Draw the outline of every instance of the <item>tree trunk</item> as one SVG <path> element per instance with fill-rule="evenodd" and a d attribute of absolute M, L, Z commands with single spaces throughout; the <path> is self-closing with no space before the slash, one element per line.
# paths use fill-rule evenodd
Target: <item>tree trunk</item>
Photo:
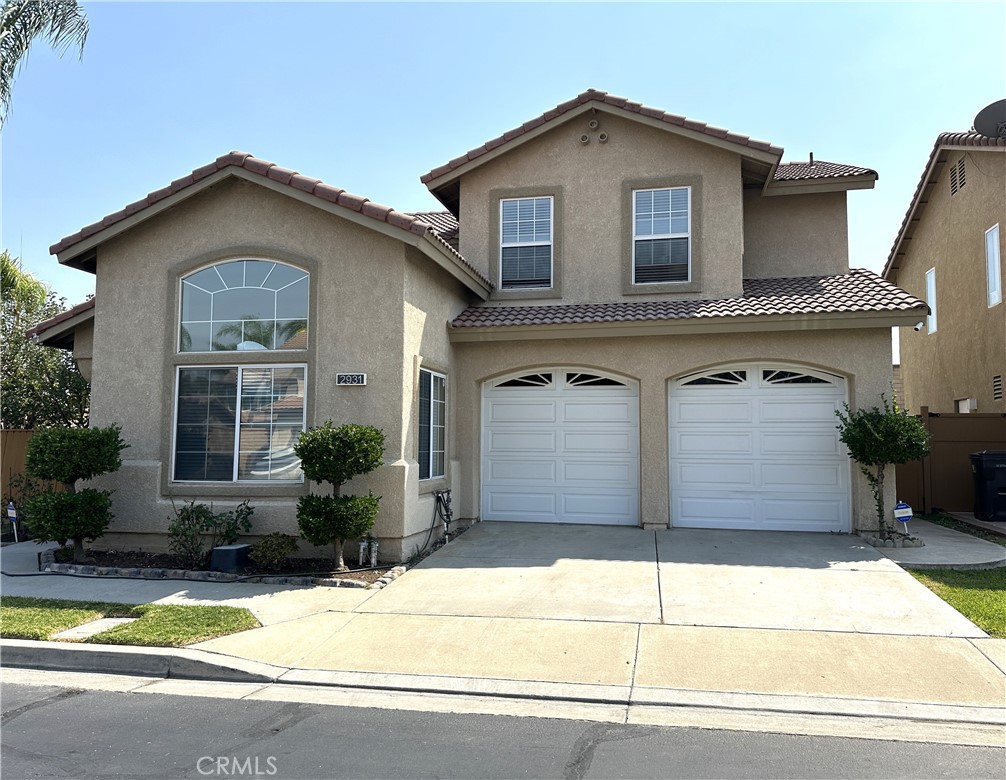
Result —
<path fill-rule="evenodd" d="M 73 538 L 73 561 L 76 563 L 83 563 L 85 558 L 85 553 L 83 540 L 80 536 Z"/>
<path fill-rule="evenodd" d="M 343 539 L 338 539 L 333 542 L 335 567 L 337 571 L 345 571 L 349 569 L 344 565 L 343 553 Z"/>
<path fill-rule="evenodd" d="M 889 533 L 893 530 L 888 527 L 884 503 L 884 484 L 886 464 L 881 464 L 877 466 L 876 481 L 874 485 L 875 498 L 878 515 L 879 526 L 883 536 Z"/>

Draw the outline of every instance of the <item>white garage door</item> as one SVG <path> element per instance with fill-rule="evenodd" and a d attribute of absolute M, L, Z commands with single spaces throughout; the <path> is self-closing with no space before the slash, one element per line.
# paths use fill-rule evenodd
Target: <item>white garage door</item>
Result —
<path fill-rule="evenodd" d="M 669 393 L 670 481 L 672 526 L 685 527 L 846 532 L 851 529 L 849 459 L 837 432 L 835 413 L 846 399 L 845 379 L 822 372 L 756 363 L 689 375 L 672 384 Z"/>
<path fill-rule="evenodd" d="M 634 525 L 639 521 L 638 391 L 635 383 L 587 370 L 553 369 L 506 377 L 486 383 L 483 389 L 482 482 L 482 518 L 486 520 Z"/>

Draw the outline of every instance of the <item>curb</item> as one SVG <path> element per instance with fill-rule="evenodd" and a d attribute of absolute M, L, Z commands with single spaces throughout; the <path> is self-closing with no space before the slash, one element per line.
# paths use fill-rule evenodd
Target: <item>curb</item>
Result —
<path fill-rule="evenodd" d="M 613 705 L 645 709 L 678 708 L 737 711 L 770 715 L 789 714 L 938 723 L 1006 727 L 1006 707 L 785 694 L 727 692 L 684 689 L 391 673 L 379 673 L 288 668 L 195 649 L 99 645 L 4 639 L 0 643 L 4 666 L 49 671 L 99 673 L 218 682 L 233 682 L 407 693 L 487 697 L 502 699 Z"/>

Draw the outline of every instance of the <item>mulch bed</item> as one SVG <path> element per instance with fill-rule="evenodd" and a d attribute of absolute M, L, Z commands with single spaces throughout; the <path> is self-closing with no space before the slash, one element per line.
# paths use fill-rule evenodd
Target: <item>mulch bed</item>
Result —
<path fill-rule="evenodd" d="M 350 570 L 341 572 L 333 571 L 332 560 L 328 558 L 298 558 L 289 560 L 280 568 L 266 568 L 253 563 L 241 574 L 249 576 L 284 576 L 299 575 L 329 578 L 350 579 L 371 583 L 376 581 L 387 572 L 390 566 L 379 569 L 352 569 L 353 564 L 347 560 Z M 174 555 L 132 551 L 100 551 L 88 549 L 87 556 L 93 565 L 105 567 L 153 569 L 187 569 Z"/>

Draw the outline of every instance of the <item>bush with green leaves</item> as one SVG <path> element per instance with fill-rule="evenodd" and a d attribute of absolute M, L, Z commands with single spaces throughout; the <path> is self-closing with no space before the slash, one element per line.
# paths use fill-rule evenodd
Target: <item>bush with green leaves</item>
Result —
<path fill-rule="evenodd" d="M 886 467 L 921 459 L 930 453 L 929 435 L 920 419 L 909 415 L 882 395 L 882 406 L 852 411 L 848 405 L 844 404 L 844 412 L 838 411 L 840 438 L 847 448 L 852 459 L 858 463 L 873 492 L 881 537 L 890 537 L 893 532 L 887 521 L 884 503 L 884 483 Z"/>
<path fill-rule="evenodd" d="M 212 506 L 190 501 L 179 508 L 174 508 L 175 514 L 168 526 L 169 548 L 184 567 L 195 569 L 205 567 L 207 551 L 219 545 L 235 544 L 242 533 L 251 532 L 251 517 L 254 511 L 247 500 L 234 509 L 214 514 Z"/>
<path fill-rule="evenodd" d="M 343 558 L 343 545 L 346 540 L 362 537 L 372 528 L 377 515 L 380 497 L 368 492 L 368 496 L 341 496 L 342 483 L 374 470 L 383 463 L 385 441 L 383 432 L 371 426 L 351 424 L 333 427 L 331 419 L 322 426 L 303 432 L 294 448 L 301 461 L 305 477 L 317 483 L 326 482 L 332 485 L 332 496 L 311 494 L 298 500 L 297 517 L 302 536 L 311 543 L 320 546 L 332 544 L 336 570 L 347 570 Z"/>
<path fill-rule="evenodd" d="M 116 471 L 121 465 L 121 451 L 130 445 L 122 441 L 118 425 L 102 428 L 46 428 L 36 431 L 27 445 L 26 469 L 29 476 L 36 479 L 60 482 L 65 488 L 64 494 L 49 488 L 28 500 L 25 508 L 38 541 L 55 541 L 65 545 L 68 539 L 73 541 L 74 561 L 81 561 L 84 556 L 84 541 L 92 541 L 104 534 L 112 518 L 110 492 L 88 488 L 76 491 L 76 482 Z"/>
<path fill-rule="evenodd" d="M 273 570 L 281 569 L 289 557 L 297 551 L 298 545 L 296 537 L 279 532 L 274 532 L 262 538 L 252 546 L 250 553 L 251 560 L 260 566 Z"/>

